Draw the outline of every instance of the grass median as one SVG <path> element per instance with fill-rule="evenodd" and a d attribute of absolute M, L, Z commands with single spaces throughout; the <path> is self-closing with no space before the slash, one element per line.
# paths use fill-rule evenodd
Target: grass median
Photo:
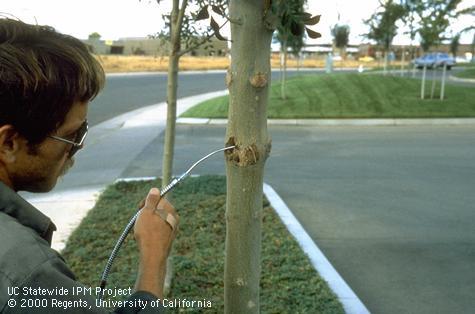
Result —
<path fill-rule="evenodd" d="M 174 204 L 181 216 L 180 231 L 175 241 L 173 259 L 175 274 L 170 298 L 193 300 L 201 300 L 206 299 L 212 301 L 212 308 L 202 309 L 175 309 L 176 312 L 189 311 L 207 313 L 222 313 L 224 288 L 223 277 L 224 267 L 225 219 L 225 176 L 203 176 L 188 179 L 173 191 Z M 264 202 L 262 241 L 261 309 L 261 313 L 344 313 L 341 305 L 333 293 L 313 268 L 306 256 L 281 222 L 267 201 Z M 152 186 L 160 186 L 159 181 L 141 181 L 137 182 L 122 182 L 109 186 L 69 239 L 63 254 L 80 281 L 91 286 L 98 286 L 99 278 L 109 254 L 123 228 L 135 211 L 135 207 Z M 116 261 L 109 280 L 109 286 L 122 288 L 133 286 L 136 275 L 136 267 L 138 262 L 137 249 L 133 239 L 129 236 Z"/>
<path fill-rule="evenodd" d="M 475 79 L 475 66 L 471 66 L 473 67 L 468 67 L 465 69 L 453 75 L 460 78 L 462 78 Z"/>
<path fill-rule="evenodd" d="M 458 117 L 475 117 L 475 88 L 450 84 L 446 84 L 444 101 L 437 99 L 440 92 L 440 82 L 436 82 L 435 99 L 420 99 L 420 89 L 421 81 L 417 79 L 378 75 L 351 74 L 309 75 L 289 78 L 287 82 L 287 99 L 281 99 L 280 94 L 281 83 L 272 85 L 268 105 L 268 117 L 275 119 L 345 118 L 435 118 Z M 183 113 L 181 117 L 214 118 L 227 118 L 228 104 L 228 96 L 223 96 L 205 101 Z M 430 93 L 431 81 L 426 81 L 426 96 Z"/>

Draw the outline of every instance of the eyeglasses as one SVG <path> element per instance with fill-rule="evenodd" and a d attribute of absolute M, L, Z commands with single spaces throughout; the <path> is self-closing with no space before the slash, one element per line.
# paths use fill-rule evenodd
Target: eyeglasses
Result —
<path fill-rule="evenodd" d="M 69 152 L 69 157 L 71 158 L 77 151 L 83 147 L 85 139 L 87 135 L 88 131 L 88 125 L 87 120 L 85 120 L 80 127 L 76 132 L 73 140 L 66 139 L 61 137 L 55 136 L 50 135 L 49 137 L 72 145 L 72 146 Z"/>

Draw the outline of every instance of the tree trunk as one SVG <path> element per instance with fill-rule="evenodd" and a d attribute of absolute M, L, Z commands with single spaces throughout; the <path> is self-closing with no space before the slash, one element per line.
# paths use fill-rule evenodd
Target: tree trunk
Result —
<path fill-rule="evenodd" d="M 170 45 L 171 45 L 168 68 L 167 89 L 167 117 L 163 155 L 162 168 L 162 188 L 169 184 L 171 180 L 173 169 L 174 146 L 177 104 L 177 95 L 178 75 L 180 44 L 181 38 L 180 34 L 181 30 L 181 25 L 178 24 L 178 15 L 179 13 L 178 0 L 174 0 L 171 15 Z"/>
<path fill-rule="evenodd" d="M 447 69 L 447 65 L 445 64 L 444 63 L 443 69 L 441 85 L 440 100 L 442 100 L 444 99 L 445 89 L 446 73 Z"/>
<path fill-rule="evenodd" d="M 226 145 L 236 145 L 235 149 L 226 153 L 227 192 L 226 209 L 226 220 L 227 226 L 224 282 L 225 286 L 225 313 L 259 313 L 259 297 L 262 203 L 263 179 L 264 165 L 270 150 L 270 141 L 268 137 L 266 107 L 271 76 L 270 59 L 270 48 L 272 31 L 266 28 L 263 16 L 265 11 L 264 5 L 265 1 L 231 0 L 229 9 L 230 17 L 241 22 L 231 24 L 231 37 L 233 41 L 231 50 L 232 60 L 227 82 L 230 93 L 229 119 L 226 134 Z"/>
<path fill-rule="evenodd" d="M 162 170 L 162 189 L 170 183 L 173 172 L 173 164 L 177 105 L 178 76 L 181 42 L 182 16 L 186 8 L 186 4 L 180 9 L 184 11 L 180 13 L 179 0 L 173 0 L 173 6 L 171 14 L 170 33 L 170 45 L 171 47 L 169 57 L 167 85 L 167 117 L 165 135 L 165 139 L 163 151 Z M 173 263 L 170 255 L 167 260 L 167 265 L 164 286 L 164 295 L 168 295 L 171 288 L 173 273 Z"/>
<path fill-rule="evenodd" d="M 426 76 L 427 66 L 425 65 L 424 64 L 423 69 L 421 82 L 421 99 L 424 99 L 425 97 L 425 88 Z"/>
<path fill-rule="evenodd" d="M 167 117 L 163 157 L 162 170 L 162 187 L 164 187 L 170 183 L 172 175 L 174 151 L 174 146 L 177 103 L 177 89 L 178 67 L 179 59 L 177 55 L 171 54 L 169 58 L 167 93 Z"/>
<path fill-rule="evenodd" d="M 405 71 L 405 49 L 402 50 L 401 63 L 401 77 L 404 77 Z"/>
<path fill-rule="evenodd" d="M 383 71 L 383 75 L 387 75 L 388 59 L 388 55 L 387 51 L 384 51 L 384 58 Z"/>
<path fill-rule="evenodd" d="M 286 99 L 285 86 L 286 80 L 287 60 L 288 55 L 287 48 L 287 39 L 284 39 L 283 44 L 283 62 L 281 78 L 281 97 L 282 99 Z"/>
<path fill-rule="evenodd" d="M 433 99 L 434 97 L 436 82 L 437 67 L 435 66 L 433 67 L 432 78 L 432 85 L 431 90 L 430 99 Z"/>
<path fill-rule="evenodd" d="M 471 62 L 474 62 L 475 60 L 475 32 L 474 34 L 471 46 L 471 53 L 472 55 Z"/>

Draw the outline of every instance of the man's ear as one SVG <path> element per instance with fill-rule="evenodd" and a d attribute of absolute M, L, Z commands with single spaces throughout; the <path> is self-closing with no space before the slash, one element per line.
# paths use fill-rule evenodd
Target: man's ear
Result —
<path fill-rule="evenodd" d="M 20 140 L 21 142 L 21 137 L 12 125 L 2 125 L 0 128 L 0 160 L 6 163 L 11 163 L 15 162 L 17 154 L 19 150 L 21 145 Z"/>

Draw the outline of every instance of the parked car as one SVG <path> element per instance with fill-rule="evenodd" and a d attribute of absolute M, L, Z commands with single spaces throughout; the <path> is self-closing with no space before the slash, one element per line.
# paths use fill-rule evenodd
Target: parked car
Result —
<path fill-rule="evenodd" d="M 454 66 L 456 62 L 454 58 L 449 56 L 447 53 L 428 53 L 421 57 L 417 58 L 412 61 L 412 63 L 416 65 L 416 67 L 420 69 L 426 66 L 429 68 L 442 67 L 446 65 L 448 70 L 450 70 L 452 66 Z"/>

